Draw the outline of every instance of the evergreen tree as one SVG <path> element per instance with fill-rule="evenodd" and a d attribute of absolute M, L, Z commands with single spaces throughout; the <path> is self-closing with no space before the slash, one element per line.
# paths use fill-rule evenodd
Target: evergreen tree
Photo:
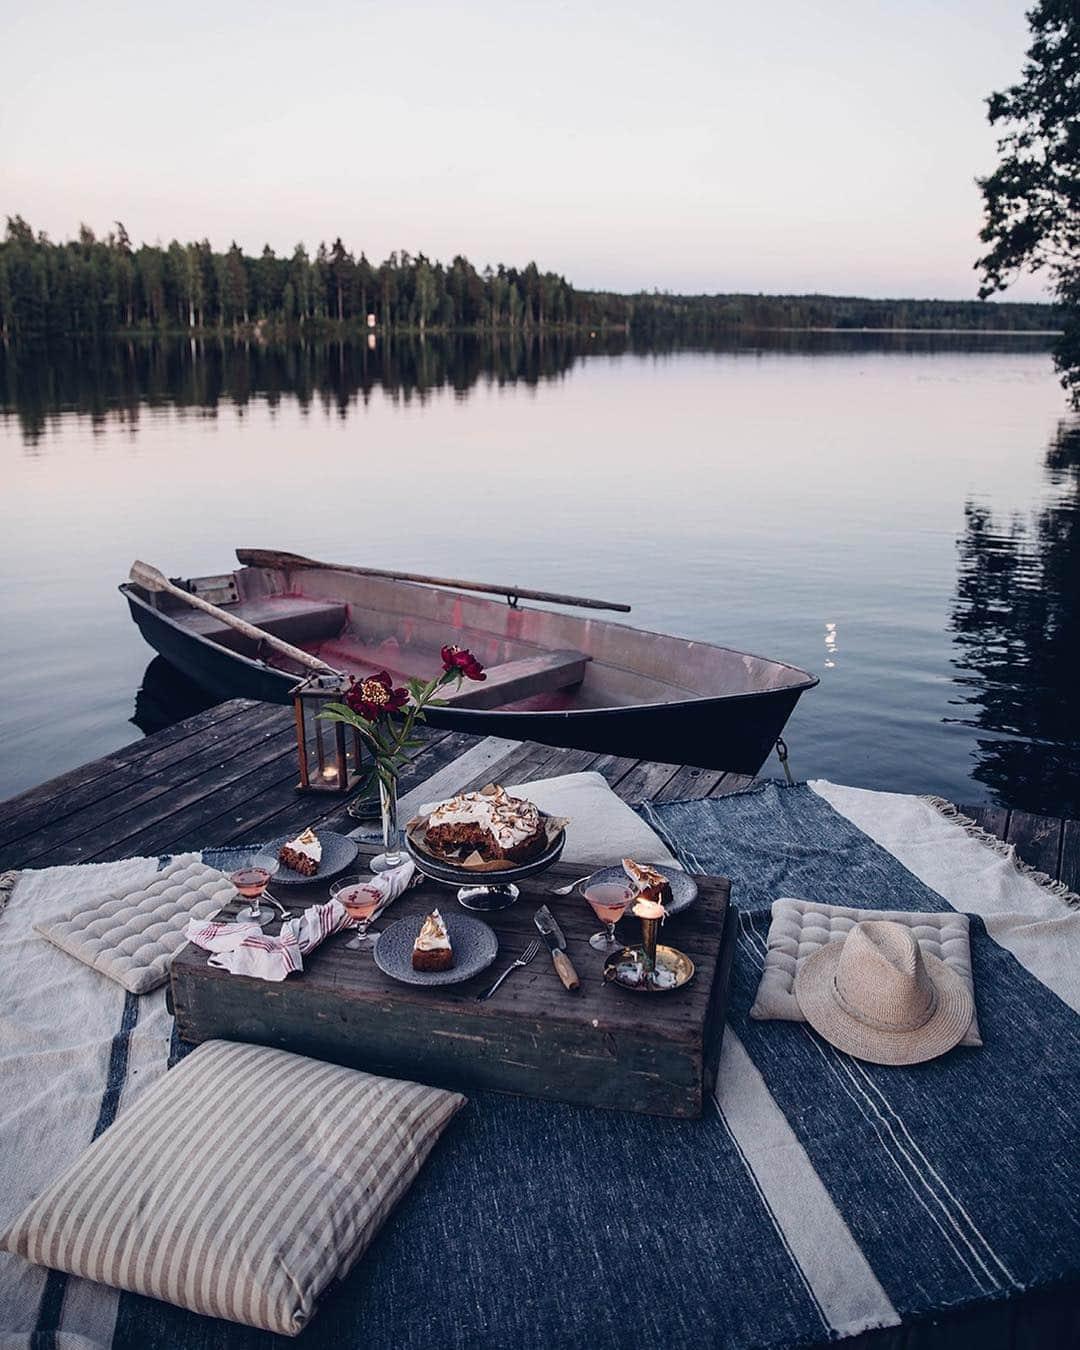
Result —
<path fill-rule="evenodd" d="M 1047 328 L 1055 319 L 1048 306 L 976 302 L 878 301 L 842 297 L 682 296 L 659 293 L 626 296 L 578 291 L 556 272 L 541 272 L 533 261 L 521 270 L 500 265 L 479 271 L 461 254 L 447 266 L 402 250 L 376 266 L 361 252 L 357 260 L 338 237 L 330 249 L 321 243 L 313 260 L 299 243 L 288 259 L 279 259 L 267 244 L 258 256 L 246 256 L 235 241 L 225 253 L 216 253 L 208 241 L 134 247 L 121 221 L 105 239 L 83 225 L 75 239 L 58 244 L 35 232 L 21 216 L 11 216 L 0 244 L 0 337 L 15 340 L 153 330 L 190 332 L 270 324 L 283 332 L 366 331 L 368 314 L 374 314 L 381 331 L 509 331 L 520 337 L 550 328 L 627 333 L 643 341 L 705 340 L 740 326 Z"/>
<path fill-rule="evenodd" d="M 982 298 L 1005 288 L 1020 272 L 1045 273 L 1065 315 L 1065 332 L 1056 349 L 1056 362 L 1075 406 L 1080 407 L 1080 7 L 1075 0 L 1038 0 L 1027 16 L 1033 38 L 1020 83 L 988 98 L 988 121 L 1001 131 L 997 146 L 1000 166 L 980 183 L 984 201 L 985 221 L 980 237 L 990 248 L 976 264 L 983 277 Z"/>

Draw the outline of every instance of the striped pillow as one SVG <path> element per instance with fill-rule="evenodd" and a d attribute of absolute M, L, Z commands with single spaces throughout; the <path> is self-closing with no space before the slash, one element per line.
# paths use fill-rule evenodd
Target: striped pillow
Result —
<path fill-rule="evenodd" d="M 212 1041 L 199 1047 L 105 1132 L 21 1215 L 0 1242 L 0 1247 L 34 1262 L 221 1318 L 292 1336 L 303 1330 L 324 1287 L 353 1267 L 415 1176 L 445 1127 L 467 1100 L 458 1094 L 380 1077 L 258 1046 Z"/>

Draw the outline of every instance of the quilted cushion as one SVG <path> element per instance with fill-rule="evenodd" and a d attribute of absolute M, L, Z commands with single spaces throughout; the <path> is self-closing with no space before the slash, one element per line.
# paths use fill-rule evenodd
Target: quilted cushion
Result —
<path fill-rule="evenodd" d="M 234 889 L 221 872 L 202 863 L 199 854 L 178 855 L 144 887 L 135 891 L 115 892 L 89 905 L 75 904 L 67 911 L 35 926 L 36 931 L 59 948 L 117 982 L 134 994 L 144 994 L 166 982 L 173 957 L 185 941 L 183 931 L 189 919 L 208 917 L 237 896 Z"/>
<path fill-rule="evenodd" d="M 360 1259 L 465 1098 L 456 1093 L 371 1075 L 266 1047 L 209 1040 L 161 1078 L 24 1211 L 0 1241 L 0 1247 L 29 1261 L 175 1304 L 193 1311 L 295 1337 L 309 1320 L 322 1291 Z M 226 1344 L 228 1339 L 210 1335 L 207 1343 Z"/>
<path fill-rule="evenodd" d="M 924 952 L 940 959 L 961 976 L 974 998 L 968 916 L 957 912 L 925 913 L 867 910 L 821 904 L 783 897 L 772 903 L 765 964 L 750 1017 L 760 1020 L 805 1021 L 794 992 L 795 973 L 803 960 L 823 945 L 842 940 L 854 925 L 869 919 L 894 921 L 910 927 Z M 969 1046 L 983 1045 L 975 1014 L 961 1044 Z"/>

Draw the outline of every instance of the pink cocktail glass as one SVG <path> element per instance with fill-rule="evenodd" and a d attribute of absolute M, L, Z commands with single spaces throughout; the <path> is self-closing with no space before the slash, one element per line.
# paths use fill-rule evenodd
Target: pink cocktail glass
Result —
<path fill-rule="evenodd" d="M 272 877 L 278 869 L 277 859 L 261 854 L 256 860 L 232 872 L 228 879 L 242 898 L 248 901 L 247 905 L 240 908 L 235 917 L 238 922 L 255 923 L 263 926 L 276 916 L 274 910 L 260 902 Z"/>
<path fill-rule="evenodd" d="M 350 917 L 358 922 L 357 936 L 345 945 L 349 950 L 361 950 L 374 946 L 377 934 L 369 931 L 368 925 L 382 897 L 380 892 L 373 887 L 370 878 L 354 876 L 342 879 L 331 886 L 331 896 L 341 903 Z"/>
<path fill-rule="evenodd" d="M 588 886 L 583 893 L 596 916 L 606 927 L 590 937 L 589 944 L 595 950 L 606 953 L 619 949 L 622 945 L 616 938 L 614 933 L 615 925 L 623 915 L 631 898 L 631 890 L 623 883 L 602 882 Z"/>

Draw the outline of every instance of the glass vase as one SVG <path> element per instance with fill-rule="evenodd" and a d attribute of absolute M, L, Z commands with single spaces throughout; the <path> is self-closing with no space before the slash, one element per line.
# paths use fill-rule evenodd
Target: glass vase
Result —
<path fill-rule="evenodd" d="M 374 857 L 369 864 L 372 873 L 380 873 L 402 865 L 407 858 L 401 847 L 401 837 L 398 819 L 397 778 L 393 775 L 380 773 L 379 781 L 382 833 L 384 852 Z"/>
<path fill-rule="evenodd" d="M 355 794 L 350 800 L 346 809 L 349 816 L 360 822 L 372 822 L 381 818 L 382 813 L 379 775 L 376 767 L 372 764 L 363 777 Z"/>

